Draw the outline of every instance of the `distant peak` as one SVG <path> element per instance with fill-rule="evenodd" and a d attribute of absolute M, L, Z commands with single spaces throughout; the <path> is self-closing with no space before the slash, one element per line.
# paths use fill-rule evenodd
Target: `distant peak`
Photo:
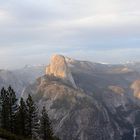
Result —
<path fill-rule="evenodd" d="M 60 78 L 71 83 L 73 86 L 74 87 L 76 88 L 76 85 L 73 78 L 70 70 L 66 61 L 65 57 L 62 55 L 54 54 L 56 55 L 52 55 L 51 60 L 49 65 L 46 69 L 46 75 L 52 75 L 56 77 Z"/>
<path fill-rule="evenodd" d="M 52 59 L 61 58 L 66 58 L 62 55 L 58 54 L 53 54 L 51 57 L 51 61 Z"/>

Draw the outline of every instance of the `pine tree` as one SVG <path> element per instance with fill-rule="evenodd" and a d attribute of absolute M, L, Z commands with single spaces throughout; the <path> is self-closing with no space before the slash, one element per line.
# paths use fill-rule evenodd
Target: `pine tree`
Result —
<path fill-rule="evenodd" d="M 22 136 L 26 137 L 27 133 L 26 125 L 27 121 L 27 108 L 26 104 L 23 99 L 22 97 L 20 100 L 19 108 L 18 109 L 16 119 L 17 117 L 17 134 Z"/>
<path fill-rule="evenodd" d="M 32 99 L 31 95 L 29 95 L 26 101 L 27 107 L 27 128 L 28 136 L 32 138 L 39 136 L 38 135 L 39 126 L 38 113 L 36 106 L 33 100 Z"/>
<path fill-rule="evenodd" d="M 54 139 L 53 136 L 53 131 L 51 126 L 51 122 L 50 121 L 46 110 L 45 107 L 43 107 L 42 114 L 40 121 L 40 134 L 42 139 L 45 140 L 53 140 Z"/>
<path fill-rule="evenodd" d="M 7 91 L 9 98 L 8 96 L 9 100 L 9 104 L 8 102 L 9 108 L 9 122 L 10 120 L 9 127 L 10 130 L 13 134 L 15 132 L 16 124 L 16 114 L 18 107 L 17 102 L 18 98 L 17 100 L 15 92 L 11 87 L 12 86 L 9 86 Z"/>
<path fill-rule="evenodd" d="M 7 91 L 6 91 L 4 87 L 1 89 L 0 99 L 1 109 L 0 107 L 1 111 L 1 128 L 6 129 L 4 130 L 9 130 L 9 121 L 10 123 L 9 116 L 9 95 Z"/>

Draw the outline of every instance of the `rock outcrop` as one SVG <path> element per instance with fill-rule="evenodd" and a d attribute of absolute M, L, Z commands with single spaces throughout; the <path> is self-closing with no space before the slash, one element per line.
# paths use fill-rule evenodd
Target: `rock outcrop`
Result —
<path fill-rule="evenodd" d="M 24 96 L 31 94 L 34 99 L 38 105 L 40 111 L 44 105 L 45 106 L 51 119 L 55 134 L 63 140 L 124 140 L 133 139 L 133 128 L 136 124 L 140 126 L 140 123 L 136 121 L 137 117 L 139 121 L 140 111 L 140 101 L 137 97 L 138 102 L 135 102 L 135 95 L 139 96 L 140 86 L 140 82 L 135 80 L 140 78 L 140 74 L 136 71 L 130 71 L 124 68 L 127 66 L 117 65 L 106 65 L 102 64 L 83 61 L 74 60 L 60 55 L 55 55 L 51 58 L 51 62 L 46 71 L 46 75 L 37 79 L 35 83 L 29 86 L 24 92 Z M 68 82 L 69 83 L 73 86 L 69 86 Z M 129 86 L 133 83 L 132 87 Z"/>
<path fill-rule="evenodd" d="M 50 75 L 51 77 L 51 75 L 62 79 L 66 82 L 69 82 L 75 89 L 76 87 L 76 85 L 71 72 L 66 61 L 64 56 L 60 55 L 54 55 L 51 57 L 51 61 L 50 64 L 46 69 L 46 75 Z"/>
<path fill-rule="evenodd" d="M 108 88 L 113 92 L 115 93 L 123 96 L 123 95 L 125 91 L 123 88 L 116 86 L 109 86 Z"/>
<path fill-rule="evenodd" d="M 140 99 L 140 80 L 135 80 L 137 81 L 134 81 L 132 85 L 131 86 L 131 87 L 134 91 L 134 96 L 139 99 Z"/>

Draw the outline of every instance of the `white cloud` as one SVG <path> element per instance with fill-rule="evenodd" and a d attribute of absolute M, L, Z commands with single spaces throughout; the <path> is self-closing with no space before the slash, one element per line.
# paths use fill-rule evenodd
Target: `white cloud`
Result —
<path fill-rule="evenodd" d="M 0 25 L 3 25 L 8 23 L 12 21 L 13 19 L 13 18 L 8 11 L 1 9 L 0 10 Z"/>
<path fill-rule="evenodd" d="M 93 59 L 92 54 L 96 55 L 96 60 L 98 60 L 98 54 L 99 57 L 104 56 L 108 60 L 112 57 L 116 61 L 118 56 L 120 59 L 131 58 L 136 54 L 137 58 L 139 58 L 137 54 L 140 51 L 135 49 L 139 47 L 140 43 L 140 1 L 138 0 L 81 0 L 70 0 L 72 1 L 64 0 L 26 0 L 22 1 L 16 0 L 8 0 L 4 1 L 0 0 L 0 59 L 6 59 L 6 64 L 0 62 L 0 66 L 8 65 L 12 62 L 16 61 L 18 66 L 21 64 L 17 62 L 18 58 L 22 58 L 23 65 L 29 62 L 24 56 L 30 60 L 30 62 L 41 62 L 42 57 L 44 60 L 46 54 L 46 60 L 51 53 L 65 53 L 68 55 L 74 55 L 80 58 L 80 56 L 88 60 L 88 56 Z M 118 55 L 114 58 L 111 54 L 117 51 L 117 54 L 121 53 L 119 52 L 120 47 L 121 48 L 126 51 L 123 58 Z M 125 48 L 134 48 L 132 51 L 134 55 L 130 55 L 129 51 Z M 104 51 L 112 48 L 112 53 Z M 116 50 L 112 47 L 118 47 L 118 49 Z M 43 55 L 44 56 L 39 58 L 39 55 Z M 9 58 L 12 56 L 12 60 Z M 80 49 L 80 53 L 78 53 Z M 33 60 L 30 58 L 34 58 Z"/>

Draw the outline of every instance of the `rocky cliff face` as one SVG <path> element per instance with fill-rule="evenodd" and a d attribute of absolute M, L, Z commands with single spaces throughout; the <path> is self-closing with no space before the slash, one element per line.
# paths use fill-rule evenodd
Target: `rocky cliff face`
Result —
<path fill-rule="evenodd" d="M 67 64 L 64 56 L 60 55 L 53 55 L 51 59 L 50 65 L 46 68 L 46 74 L 49 75 L 57 77 L 62 79 L 67 82 L 69 82 L 75 89 L 76 87 L 76 85 L 74 81 L 70 70 Z"/>
<path fill-rule="evenodd" d="M 135 80 L 131 86 L 131 88 L 132 88 L 134 92 L 134 96 L 139 99 L 140 99 L 140 80 L 136 80 L 136 82 Z"/>
<path fill-rule="evenodd" d="M 139 94 L 139 82 L 135 83 L 136 79 L 140 79 L 140 74 L 132 69 L 130 70 L 122 70 L 127 66 L 113 65 L 106 65 L 84 61 L 79 61 L 64 57 L 65 56 L 56 55 L 51 58 L 51 62 L 46 71 L 46 75 L 37 79 L 35 83 L 31 85 L 25 90 L 24 94 L 25 98 L 28 94 L 32 94 L 32 95 L 39 107 L 41 109 L 44 104 L 48 111 L 49 115 L 53 122 L 53 127 L 56 134 L 63 140 L 127 140 L 132 139 L 132 135 L 133 127 L 136 123 L 136 116 L 140 114 L 138 114 L 138 110 L 140 110 L 139 99 L 135 100 L 135 95 L 137 91 Z M 131 88 L 134 88 L 134 93 L 133 90 Z"/>
<path fill-rule="evenodd" d="M 6 70 L 0 70 L 0 90 L 4 85 L 4 87 L 8 87 L 10 85 L 13 87 L 18 97 L 20 97 L 25 88 L 30 84 L 35 82 L 36 78 L 40 77 L 40 76 L 44 75 L 45 70 L 45 66 L 33 66 L 27 67 L 27 66 L 21 69 L 13 70 L 10 71 Z"/>
<path fill-rule="evenodd" d="M 118 140 L 121 140 L 121 137 L 123 129 L 120 127 L 114 119 L 109 117 L 109 114 L 105 107 L 99 102 L 91 96 L 87 95 L 82 91 L 74 88 L 69 87 L 69 86 L 64 84 L 62 80 L 49 76 L 45 76 L 38 79 L 35 84 L 26 89 L 26 94 L 31 93 L 33 97 L 38 104 L 39 108 L 41 109 L 43 105 L 45 105 L 48 111 L 49 115 L 52 120 L 55 133 L 58 136 L 63 140 L 91 140 L 95 139 L 100 140 L 114 140 L 115 136 Z"/>

